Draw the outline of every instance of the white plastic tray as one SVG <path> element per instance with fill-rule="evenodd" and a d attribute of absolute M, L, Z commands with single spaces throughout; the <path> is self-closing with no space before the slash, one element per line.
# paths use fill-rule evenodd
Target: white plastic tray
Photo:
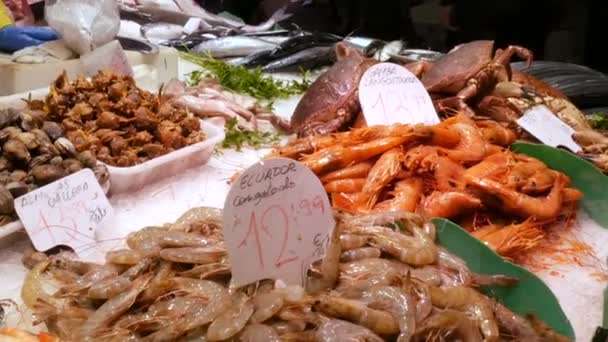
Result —
<path fill-rule="evenodd" d="M 207 136 L 204 141 L 191 145 L 131 167 L 118 167 L 106 165 L 109 171 L 110 177 L 110 195 L 118 193 L 141 190 L 147 184 L 153 183 L 161 179 L 180 173 L 187 169 L 204 164 L 209 160 L 214 149 L 217 143 L 221 142 L 225 136 L 223 128 L 201 120 L 201 127 Z"/>

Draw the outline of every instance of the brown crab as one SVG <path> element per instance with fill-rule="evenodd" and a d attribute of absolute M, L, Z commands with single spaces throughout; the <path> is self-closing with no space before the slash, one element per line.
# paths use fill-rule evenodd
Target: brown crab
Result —
<path fill-rule="evenodd" d="M 336 49 L 337 62 L 314 82 L 298 104 L 291 119 L 291 127 L 299 136 L 320 135 L 330 133 L 338 130 L 351 122 L 360 111 L 360 106 L 358 98 L 358 84 L 365 71 L 378 61 L 364 57 L 357 49 L 345 43 L 337 43 Z"/>
<path fill-rule="evenodd" d="M 511 71 L 509 63 L 514 54 L 530 63 L 533 57 L 532 52 L 525 48 L 518 46 L 510 46 L 504 50 L 498 49 L 494 55 L 494 41 L 488 40 L 479 40 L 460 45 L 435 62 L 416 62 L 405 65 L 407 68 L 420 78 L 427 91 L 435 98 L 434 102 L 438 112 L 445 112 L 446 109 L 461 110 L 474 115 L 473 110 L 468 106 L 467 102 L 491 91 L 498 82 L 511 80 Z"/>

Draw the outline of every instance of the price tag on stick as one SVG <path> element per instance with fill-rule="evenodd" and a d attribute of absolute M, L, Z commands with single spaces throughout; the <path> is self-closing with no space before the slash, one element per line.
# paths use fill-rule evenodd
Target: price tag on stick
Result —
<path fill-rule="evenodd" d="M 40 251 L 45 251 L 56 246 L 63 245 L 71 247 L 78 256 L 86 260 L 86 251 L 96 245 L 96 229 L 101 226 L 113 216 L 113 209 L 93 173 L 90 169 L 84 169 L 26 194 L 15 199 L 15 209 L 25 228 L 35 248 Z"/>
<path fill-rule="evenodd" d="M 523 128 L 543 143 L 550 146 L 555 147 L 563 146 L 575 153 L 581 151 L 581 147 L 573 140 L 574 129 L 569 126 L 562 121 L 544 105 L 537 105 L 525 112 L 523 116 L 518 119 L 517 123 Z"/>
<path fill-rule="evenodd" d="M 335 224 L 331 207 L 325 191 L 318 177 L 305 166 L 293 160 L 285 158 L 274 158 L 261 161 L 247 169 L 239 178 L 229 192 L 224 207 L 224 238 L 228 249 L 234 285 L 241 286 L 263 279 L 281 279 L 287 283 L 304 285 L 306 271 L 311 263 L 324 255 L 333 228 Z"/>
<path fill-rule="evenodd" d="M 369 126 L 376 125 L 388 125 L 397 123 L 410 124 L 438 124 L 440 120 L 435 110 L 430 96 L 420 81 L 412 73 L 402 66 L 392 63 L 380 63 L 371 67 L 364 73 L 359 84 L 359 98 L 366 122 Z"/>

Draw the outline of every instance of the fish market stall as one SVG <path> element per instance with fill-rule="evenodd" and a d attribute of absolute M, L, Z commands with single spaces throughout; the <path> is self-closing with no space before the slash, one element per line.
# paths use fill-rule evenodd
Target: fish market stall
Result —
<path fill-rule="evenodd" d="M 605 119 L 600 99 L 574 85 L 582 73 L 593 85 L 603 84 L 605 75 L 582 66 L 539 61 L 523 46 L 497 50 L 492 41 L 474 41 L 443 53 L 408 48 L 404 43 L 275 28 L 288 14 L 282 9 L 261 25 L 247 25 L 233 18 L 211 14 L 191 1 L 159 2 L 119 1 L 121 41 L 102 42 L 73 64 L 40 64 L 48 71 L 36 78 L 15 68 L 16 79 L 33 79 L 0 99 L 0 269 L 5 278 L 0 290 L 0 337 L 31 341 L 340 341 L 345 335 L 354 340 L 391 341 L 463 340 L 468 341 L 590 341 L 602 323 L 608 238 Z M 107 51 L 123 56 L 127 38 L 159 50 L 142 54 L 155 60 L 153 68 L 128 58 L 119 63 L 104 62 Z M 89 54 L 101 65 L 92 69 Z"/>

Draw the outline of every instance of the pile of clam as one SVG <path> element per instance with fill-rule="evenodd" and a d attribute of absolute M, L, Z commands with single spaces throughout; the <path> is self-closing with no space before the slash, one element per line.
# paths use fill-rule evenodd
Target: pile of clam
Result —
<path fill-rule="evenodd" d="M 60 125 L 46 120 L 46 113 L 41 110 L 32 110 L 28 109 L 21 111 L 13 109 L 1 109 L 0 114 L 0 144 L 1 148 L 0 163 L 0 226 L 14 220 L 14 199 L 26 193 L 84 168 L 91 168 L 101 184 L 107 183 L 108 178 L 107 167 L 98 164 L 94 155 L 88 151 L 78 153 L 71 142 L 62 136 L 63 131 Z"/>

